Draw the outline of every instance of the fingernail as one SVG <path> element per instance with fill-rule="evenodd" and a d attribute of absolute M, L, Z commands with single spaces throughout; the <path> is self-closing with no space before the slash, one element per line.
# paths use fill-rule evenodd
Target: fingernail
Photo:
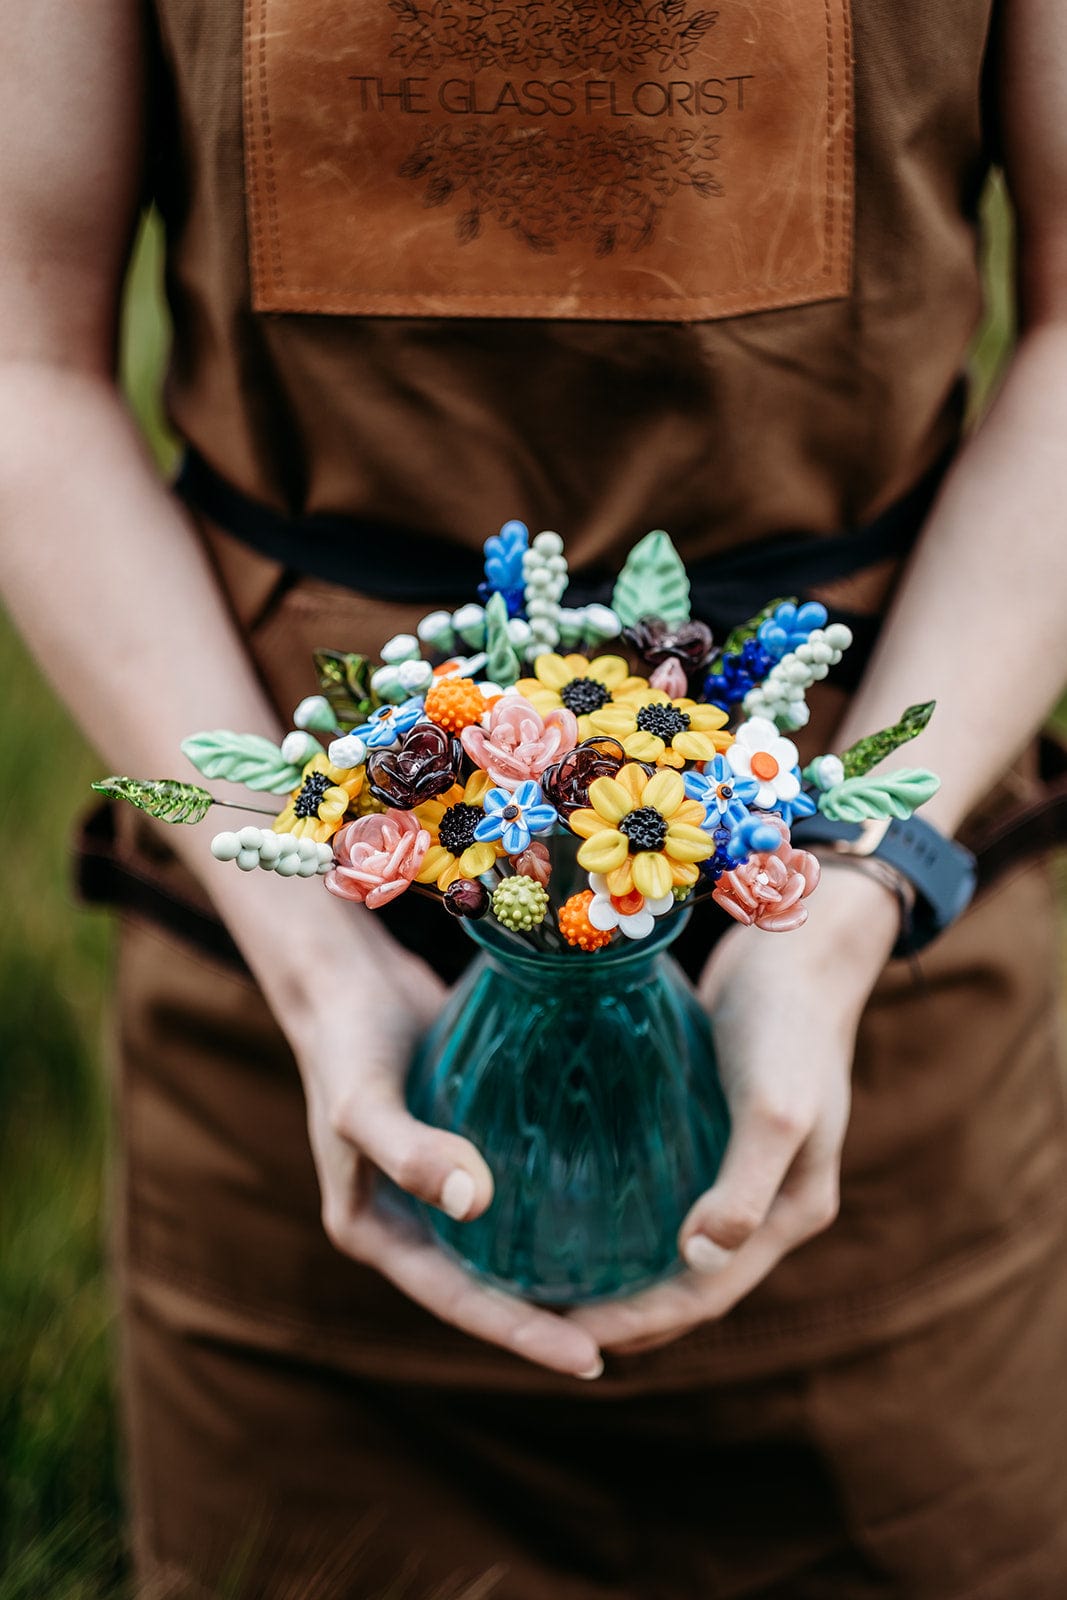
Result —
<path fill-rule="evenodd" d="M 604 1370 L 604 1364 L 603 1359 L 598 1357 L 595 1363 L 588 1369 L 580 1372 L 575 1375 L 582 1380 L 594 1380 L 600 1377 Z"/>
<path fill-rule="evenodd" d="M 697 1233 L 690 1237 L 683 1249 L 683 1254 L 686 1264 L 693 1270 L 700 1273 L 713 1273 L 721 1271 L 733 1258 L 733 1253 L 718 1245 L 705 1235 Z"/>
<path fill-rule="evenodd" d="M 474 1180 L 466 1170 L 457 1168 L 450 1173 L 442 1188 L 440 1199 L 440 1207 L 454 1220 L 464 1220 L 469 1213 L 474 1201 L 476 1189 Z"/>

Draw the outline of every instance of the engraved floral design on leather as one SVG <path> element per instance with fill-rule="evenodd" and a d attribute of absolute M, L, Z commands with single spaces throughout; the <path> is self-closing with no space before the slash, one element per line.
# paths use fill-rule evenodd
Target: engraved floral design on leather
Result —
<path fill-rule="evenodd" d="M 852 181 L 851 41 L 849 0 L 719 0 L 714 10 L 689 0 L 576 0 L 245 0 L 245 145 L 253 299 L 256 309 L 362 315 L 551 317 L 694 320 L 818 301 L 848 294 L 851 265 Z"/>
<path fill-rule="evenodd" d="M 401 167 L 402 176 L 423 180 L 422 204 L 431 208 L 459 197 L 463 204 L 454 224 L 457 242 L 468 245 L 480 237 L 485 217 L 512 231 L 534 252 L 554 252 L 557 244 L 576 239 L 590 239 L 597 257 L 605 257 L 621 246 L 636 250 L 652 243 L 663 204 L 682 184 L 707 197 L 724 192 L 707 164 L 715 159 L 718 136 L 702 131 L 671 129 L 660 140 L 628 127 L 615 130 L 598 129 L 533 140 L 503 129 L 438 129 L 425 135 Z M 536 189 L 533 200 L 529 193 L 531 176 Z"/>
<path fill-rule="evenodd" d="M 549 61 L 560 67 L 590 68 L 605 71 L 633 71 L 655 58 L 661 71 L 686 67 L 692 51 L 717 18 L 717 11 L 700 10 L 690 13 L 684 0 L 661 0 L 646 7 L 634 2 L 614 7 L 603 2 L 574 5 L 568 0 L 537 0 L 525 5 L 468 4 L 460 0 L 434 0 L 421 7 L 416 0 L 386 0 L 397 19 L 391 55 L 410 67 L 434 67 L 448 60 L 469 63 L 473 68 L 520 66 L 533 71 Z"/>

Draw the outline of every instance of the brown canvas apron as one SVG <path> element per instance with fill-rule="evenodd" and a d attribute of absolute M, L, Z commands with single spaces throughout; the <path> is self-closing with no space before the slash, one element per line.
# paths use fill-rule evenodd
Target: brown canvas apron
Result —
<path fill-rule="evenodd" d="M 922 959 L 922 979 L 892 963 L 861 1026 L 839 1222 L 796 1252 L 732 1315 L 650 1355 L 613 1360 L 589 1386 L 548 1375 L 440 1325 L 325 1241 L 294 1062 L 260 995 L 211 932 L 210 914 L 161 841 L 123 817 L 112 855 L 149 893 L 124 925 L 119 966 L 123 1169 L 120 1245 L 134 1526 L 151 1594 L 534 1600 L 875 1600 L 1052 1600 L 1067 1589 L 1066 1126 L 1055 1013 L 1061 980 L 1051 884 L 1041 863 L 1004 874 Z M 410 7 L 248 4 L 243 44 L 239 6 L 159 0 L 163 131 L 157 186 L 168 218 L 177 338 L 171 405 L 183 434 L 236 486 L 286 513 L 333 512 L 398 538 L 406 528 L 469 548 L 509 514 L 576 532 L 582 561 L 606 561 L 647 525 L 667 523 L 692 559 L 790 531 L 824 538 L 869 516 L 919 477 L 954 436 L 956 379 L 977 303 L 970 208 L 980 167 L 979 86 L 989 7 L 976 1 L 797 6 L 793 38 L 778 7 L 721 6 L 723 55 L 707 61 L 714 27 L 678 40 L 697 8 L 592 7 L 583 40 L 560 28 L 561 7 Z M 508 251 L 527 249 L 495 189 L 470 222 L 475 180 L 414 168 L 413 124 L 436 95 L 430 132 L 453 161 L 460 130 L 502 116 L 505 170 L 537 95 L 503 83 L 608 83 L 559 130 L 549 173 L 565 221 L 569 159 L 598 160 L 612 110 L 658 105 L 667 84 L 676 128 L 716 138 L 723 195 L 679 180 L 654 215 L 659 250 L 673 227 L 686 239 L 745 169 L 745 116 L 792 73 L 807 112 L 780 101 L 827 159 L 803 196 L 788 276 L 762 211 L 749 266 L 677 282 L 677 320 L 644 321 L 631 301 L 610 320 L 585 320 L 563 294 L 580 266 L 583 295 L 631 292 L 625 229 L 608 252 L 576 215 L 527 283 L 509 256 L 507 291 L 554 296 L 551 320 L 490 320 L 490 284 L 461 255 L 504 233 Z M 270 693 L 284 714 L 309 689 L 308 654 L 318 644 L 372 650 L 424 611 L 298 574 L 205 527 L 216 569 Z M 390 280 L 407 299 L 387 317 L 365 313 L 381 267 L 366 239 L 350 274 L 335 182 L 306 125 L 321 93 L 335 122 L 337 85 L 313 72 L 317 35 L 323 62 L 349 54 L 350 172 L 362 176 L 365 225 L 444 217 L 416 271 L 389 257 Z M 720 118 L 714 84 L 750 72 L 732 127 L 690 129 L 675 82 L 695 84 L 692 120 Z M 388 118 L 391 162 L 379 195 L 363 163 L 366 117 Z M 275 145 L 273 177 L 249 150 L 250 232 L 241 190 L 241 81 L 247 129 Z M 987 816 L 1033 792 L 1033 772 L 1020 769 L 984 807 Z M 849 588 L 856 606 L 877 607 L 893 575 L 886 569 Z M 185 912 L 177 932 L 146 912 L 159 891 Z M 842 698 L 823 693 L 811 740 L 833 727 Z M 850 228 L 849 273 L 827 241 Z M 722 315 L 744 290 L 754 315 Z M 302 252 L 314 218 L 330 239 Z M 292 286 L 312 295 L 314 316 L 296 309 Z M 446 304 L 451 280 L 477 301 Z M 775 164 L 758 124 L 751 149 Z"/>

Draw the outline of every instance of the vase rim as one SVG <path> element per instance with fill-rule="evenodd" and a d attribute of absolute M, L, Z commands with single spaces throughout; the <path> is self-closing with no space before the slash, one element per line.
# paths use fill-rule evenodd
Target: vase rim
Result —
<path fill-rule="evenodd" d="M 658 922 L 651 934 L 640 940 L 625 939 L 594 952 L 586 952 L 576 948 L 563 952 L 519 948 L 487 918 L 475 921 L 465 920 L 460 924 L 468 936 L 490 957 L 497 958 L 510 969 L 543 976 L 549 972 L 565 975 L 569 981 L 597 978 L 609 970 L 614 973 L 647 962 L 650 957 L 668 948 L 680 934 L 692 915 L 692 908 L 688 907 Z"/>

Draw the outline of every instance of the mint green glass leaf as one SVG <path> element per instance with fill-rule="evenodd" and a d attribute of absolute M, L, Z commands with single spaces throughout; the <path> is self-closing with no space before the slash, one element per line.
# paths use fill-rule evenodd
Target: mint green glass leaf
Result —
<path fill-rule="evenodd" d="M 511 687 L 521 675 L 521 665 L 517 654 L 509 639 L 507 628 L 508 620 L 506 603 L 501 593 L 497 592 L 492 595 L 485 608 L 486 636 L 486 676 L 489 681 L 503 687 Z"/>
<path fill-rule="evenodd" d="M 800 604 L 796 597 L 780 597 L 771 601 L 749 620 L 733 629 L 727 638 L 721 650 L 717 652 L 712 667 L 717 671 L 717 665 L 724 655 L 738 654 L 749 639 L 755 637 L 761 624 L 775 613 L 778 607 L 786 603 Z"/>
<path fill-rule="evenodd" d="M 914 738 L 926 728 L 933 714 L 937 702 L 932 701 L 909 706 L 896 724 L 860 740 L 843 753 L 841 757 L 846 779 L 862 776 L 900 746 Z"/>
<path fill-rule="evenodd" d="M 379 702 L 370 687 L 370 677 L 374 667 L 365 655 L 316 648 L 312 654 L 320 690 L 330 705 L 337 719 L 337 725 L 345 731 L 366 721 Z"/>
<path fill-rule="evenodd" d="M 822 795 L 818 800 L 819 811 L 835 821 L 858 822 L 891 818 L 906 819 L 940 789 L 940 779 L 930 771 L 923 769 L 902 769 L 879 777 L 862 776 L 844 780 Z"/>
<path fill-rule="evenodd" d="M 281 795 L 295 788 L 301 778 L 301 768 L 286 761 L 277 745 L 264 737 L 251 734 L 238 734 L 225 729 L 195 734 L 181 742 L 181 751 L 205 777 L 238 782 L 255 791 Z"/>
<path fill-rule="evenodd" d="M 616 584 L 611 604 L 623 627 L 631 626 L 645 617 L 656 617 L 674 625 L 690 620 L 690 586 L 684 565 L 668 534 L 662 530 L 654 530 L 647 535 L 630 551 Z"/>
<path fill-rule="evenodd" d="M 91 784 L 92 789 L 108 798 L 126 801 L 155 819 L 173 823 L 194 824 L 201 821 L 215 802 L 211 794 L 199 786 L 174 780 L 142 780 L 121 776 L 112 776 Z"/>

